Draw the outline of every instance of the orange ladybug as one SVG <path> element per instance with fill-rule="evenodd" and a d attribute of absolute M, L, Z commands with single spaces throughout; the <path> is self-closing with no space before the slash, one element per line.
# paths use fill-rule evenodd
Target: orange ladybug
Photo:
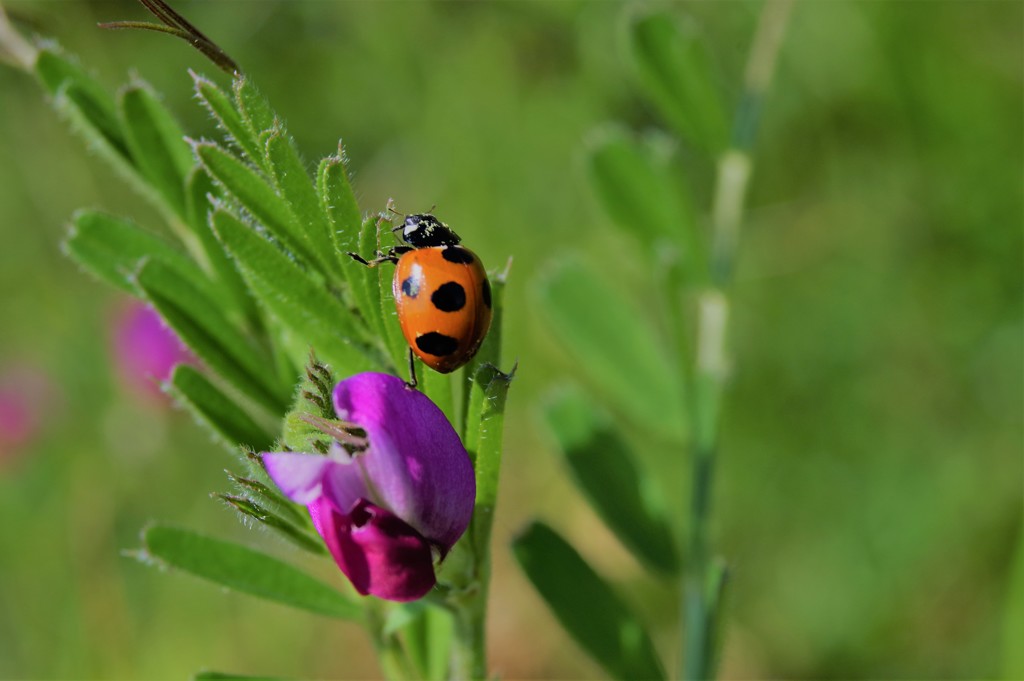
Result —
<path fill-rule="evenodd" d="M 477 352 L 489 329 L 492 316 L 491 289 L 483 264 L 473 252 L 461 245 L 461 238 L 431 214 L 405 215 L 404 223 L 394 229 L 406 245 L 394 247 L 369 262 L 353 253 L 348 255 L 370 267 L 385 262 L 397 263 L 392 286 L 400 326 L 411 351 L 428 366 L 441 373 L 448 373 L 466 364 Z M 413 374 L 411 385 L 416 382 Z"/>

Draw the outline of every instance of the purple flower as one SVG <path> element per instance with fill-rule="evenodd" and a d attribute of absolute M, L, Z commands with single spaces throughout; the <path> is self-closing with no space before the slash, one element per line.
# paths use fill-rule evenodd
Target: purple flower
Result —
<path fill-rule="evenodd" d="M 183 363 L 195 363 L 196 359 L 152 307 L 137 301 L 131 301 L 116 317 L 113 333 L 113 351 L 118 371 L 124 383 L 134 392 L 152 398 L 162 398 L 159 383 L 168 380 L 177 365 Z"/>
<path fill-rule="evenodd" d="M 396 601 L 414 601 L 427 593 L 436 582 L 433 565 L 435 551 L 442 560 L 469 525 L 475 501 L 475 479 L 469 456 L 444 413 L 423 394 L 407 387 L 399 377 L 378 373 L 363 373 L 339 382 L 332 395 L 336 414 L 342 423 L 324 420 L 320 429 L 336 438 L 328 455 L 282 452 L 262 455 L 269 475 L 290 499 L 308 506 L 315 526 L 338 565 L 359 593 Z"/>

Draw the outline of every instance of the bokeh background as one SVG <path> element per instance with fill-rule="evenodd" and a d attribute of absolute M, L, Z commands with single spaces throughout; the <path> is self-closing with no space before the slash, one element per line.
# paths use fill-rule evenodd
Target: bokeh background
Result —
<path fill-rule="evenodd" d="M 734 568 L 723 678 L 994 678 L 1024 654 L 1022 614 L 1008 607 L 1021 532 L 1024 477 L 1022 276 L 1024 155 L 1024 2 L 893 2 L 803 2 L 795 10 L 757 145 L 756 168 L 737 272 L 734 345 L 736 370 L 727 404 L 715 508 L 715 543 Z M 674 644 L 675 589 L 652 579 L 624 552 L 573 490 L 537 420 L 536 406 L 551 385 L 575 372 L 573 356 L 553 342 L 531 301 L 532 282 L 550 260 L 578 252 L 636 300 L 654 299 L 652 267 L 606 219 L 590 190 L 582 164 L 584 141 L 596 125 L 617 120 L 641 131 L 663 125 L 636 87 L 621 44 L 626 7 L 614 2 L 551 0 L 484 2 L 178 2 L 178 8 L 241 63 L 284 117 L 311 165 L 345 140 L 363 210 L 380 209 L 389 196 L 410 213 L 432 206 L 494 267 L 514 255 L 506 319 L 506 356 L 521 363 L 509 404 L 490 627 L 492 667 L 505 678 L 590 678 L 600 671 L 567 639 L 508 557 L 507 540 L 531 516 L 554 523 L 642 611 L 666 652 Z M 0 66 L 0 381 L 22 386 L 29 374 L 38 428 L 0 453 L 0 678 L 181 678 L 203 668 L 304 678 L 373 678 L 378 673 L 360 629 L 231 594 L 182 575 L 163 575 L 124 556 L 148 519 L 164 520 L 259 544 L 294 560 L 304 559 L 274 537 L 249 532 L 209 492 L 224 489 L 228 458 L 186 415 L 125 389 L 111 368 L 110 325 L 122 300 L 63 258 L 59 245 L 69 217 L 79 207 L 100 207 L 157 228 L 160 219 L 70 133 L 26 74 Z M 165 35 L 99 31 L 96 21 L 145 17 L 134 3 L 49 1 L 4 3 L 26 29 L 56 38 L 113 90 L 135 71 L 158 88 L 191 135 L 214 137 L 214 127 L 192 97 L 188 68 L 218 76 L 199 54 Z M 707 35 L 727 99 L 734 102 L 758 2 L 674 4 Z M 645 452 L 671 499 L 684 489 L 685 452 Z"/>

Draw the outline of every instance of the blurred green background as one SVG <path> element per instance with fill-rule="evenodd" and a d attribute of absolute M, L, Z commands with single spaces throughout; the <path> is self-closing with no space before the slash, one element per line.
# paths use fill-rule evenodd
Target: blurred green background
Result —
<path fill-rule="evenodd" d="M 795 10 L 759 136 L 756 168 L 737 270 L 734 383 L 727 399 L 714 525 L 717 547 L 734 568 L 724 678 L 992 678 L 1004 673 L 1004 660 L 1024 656 L 1020 605 L 1009 612 L 1012 567 L 1021 534 L 1024 437 L 1022 284 L 1024 153 L 1024 4 L 1017 2 L 803 2 Z M 574 493 L 539 426 L 535 406 L 552 383 L 574 373 L 572 354 L 556 345 L 530 303 L 531 282 L 552 258 L 579 251 L 636 300 L 654 299 L 653 268 L 599 211 L 582 167 L 583 141 L 598 124 L 619 120 L 638 130 L 663 126 L 634 85 L 622 47 L 624 5 L 598 1 L 396 2 L 190 2 L 175 5 L 244 66 L 284 117 L 311 165 L 345 141 L 363 210 L 380 209 L 389 196 L 405 211 L 435 210 L 494 268 L 514 256 L 506 319 L 506 359 L 521 362 L 507 423 L 490 627 L 492 668 L 504 678 L 594 678 L 599 670 L 570 643 L 507 556 L 506 541 L 531 516 L 548 518 L 644 613 L 664 651 L 671 649 L 676 605 L 673 585 L 652 583 Z M 101 207 L 157 228 L 160 219 L 70 134 L 25 74 L 0 66 L 0 371 L 26 365 L 47 372 L 61 390 L 45 404 L 39 436 L 0 466 L 0 678 L 181 678 L 203 668 L 298 677 L 363 678 L 379 674 L 360 629 L 227 593 L 182 575 L 164 576 L 123 556 L 147 520 L 158 519 L 269 546 L 293 560 L 301 558 L 275 537 L 250 533 L 208 493 L 223 489 L 228 458 L 184 414 L 136 400 L 112 378 L 108 329 L 118 298 L 61 256 L 59 245 L 68 218 L 77 207 Z M 60 40 L 113 90 L 134 71 L 156 86 L 193 136 L 218 134 L 192 97 L 188 68 L 220 77 L 199 55 L 166 35 L 99 31 L 96 21 L 144 18 L 137 4 L 118 2 L 6 2 L 23 26 Z M 727 99 L 734 101 L 759 3 L 677 4 L 706 33 Z M 681 509 L 685 452 L 652 452 L 646 458 Z M 697 203 L 707 210 L 707 187 L 697 187 Z"/>

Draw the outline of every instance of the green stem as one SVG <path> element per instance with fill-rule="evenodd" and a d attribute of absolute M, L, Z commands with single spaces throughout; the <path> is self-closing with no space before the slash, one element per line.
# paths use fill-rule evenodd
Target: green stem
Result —
<path fill-rule="evenodd" d="M 719 158 L 712 212 L 713 235 L 712 240 L 710 284 L 697 298 L 697 332 L 691 400 L 692 444 L 691 511 L 688 542 L 689 564 L 683 591 L 683 637 L 682 678 L 692 680 L 711 678 L 715 675 L 713 629 L 720 616 L 716 611 L 720 601 L 711 591 L 712 551 L 709 534 L 712 489 L 716 454 L 719 444 L 719 417 L 730 368 L 727 340 L 731 308 L 729 294 L 733 279 L 733 268 L 753 162 L 751 153 L 763 100 L 770 84 L 777 56 L 794 0 L 768 0 L 763 7 L 748 60 L 743 97 L 736 113 L 732 146 Z"/>
<path fill-rule="evenodd" d="M 371 636 L 384 677 L 389 681 L 408 681 L 418 678 L 413 669 L 397 637 L 393 634 L 386 634 L 383 629 L 384 619 L 379 603 L 370 602 L 366 608 L 366 627 Z"/>
<path fill-rule="evenodd" d="M 28 72 L 33 71 L 38 51 L 32 44 L 27 41 L 15 30 L 1 4 L 0 6 L 0 57 L 7 57 L 12 63 Z"/>

